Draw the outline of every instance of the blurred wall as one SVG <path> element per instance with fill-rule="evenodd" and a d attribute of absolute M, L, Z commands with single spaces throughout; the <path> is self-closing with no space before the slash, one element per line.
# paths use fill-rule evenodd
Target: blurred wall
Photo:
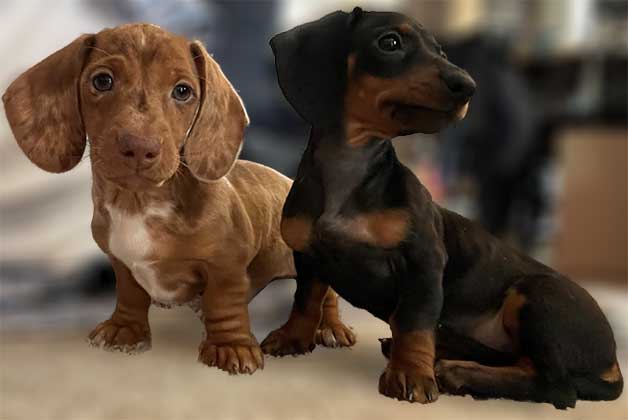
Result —
<path fill-rule="evenodd" d="M 4 115 L 4 107 L 0 105 L 0 191 L 0 265 L 18 261 L 55 264 L 58 268 L 79 266 L 84 260 L 100 253 L 91 237 L 90 225 L 92 212 L 90 172 L 89 161 L 85 161 L 72 171 L 59 175 L 46 173 L 33 165 L 19 149 L 11 133 Z M 25 70 L 82 34 L 96 31 L 104 27 L 116 25 L 118 21 L 89 1 L 63 0 L 52 2 L 42 0 L 16 1 L 0 2 L 0 25 L 2 32 L 0 39 L 0 92 L 4 92 L 10 83 Z"/>

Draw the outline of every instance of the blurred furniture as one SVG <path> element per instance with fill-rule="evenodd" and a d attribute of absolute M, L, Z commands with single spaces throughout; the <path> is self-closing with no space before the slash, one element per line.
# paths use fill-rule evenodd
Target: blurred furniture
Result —
<path fill-rule="evenodd" d="M 577 279 L 612 281 L 625 284 L 628 276 L 628 248 L 627 244 L 628 216 L 627 196 L 628 192 L 627 170 L 628 166 L 628 133 L 625 127 L 591 126 L 576 127 L 571 126 L 557 132 L 556 141 L 559 152 L 559 163 L 563 175 L 562 192 L 558 205 L 559 232 L 555 244 L 553 265 L 560 271 Z"/>

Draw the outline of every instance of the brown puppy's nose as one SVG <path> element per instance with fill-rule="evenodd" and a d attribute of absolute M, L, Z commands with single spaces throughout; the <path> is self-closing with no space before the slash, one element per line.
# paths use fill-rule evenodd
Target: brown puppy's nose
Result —
<path fill-rule="evenodd" d="M 476 88 L 476 84 L 474 81 L 466 72 L 459 69 L 451 69 L 453 70 L 441 71 L 440 77 L 445 83 L 454 99 L 463 102 L 467 101 L 474 95 Z"/>
<path fill-rule="evenodd" d="M 120 153 L 127 165 L 140 168 L 146 168 L 156 162 L 161 152 L 161 146 L 159 140 L 155 138 L 148 138 L 140 137 L 129 134 L 124 134 L 118 137 L 118 144 Z"/>

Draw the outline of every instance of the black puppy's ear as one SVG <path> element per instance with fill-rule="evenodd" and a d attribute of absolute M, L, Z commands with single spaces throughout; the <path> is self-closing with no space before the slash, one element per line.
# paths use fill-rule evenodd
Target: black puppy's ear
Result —
<path fill-rule="evenodd" d="M 347 55 L 350 47 L 348 21 L 350 14 L 339 11 L 330 14 L 316 21 L 301 25 L 273 37 L 269 42 L 274 54 L 278 81 L 283 93 L 291 105 L 305 120 L 314 125 L 321 126 L 337 123 L 342 113 L 342 105 L 346 84 Z"/>
<path fill-rule="evenodd" d="M 351 13 L 348 22 L 350 27 L 354 26 L 363 14 L 363 10 L 359 7 L 355 7 Z"/>

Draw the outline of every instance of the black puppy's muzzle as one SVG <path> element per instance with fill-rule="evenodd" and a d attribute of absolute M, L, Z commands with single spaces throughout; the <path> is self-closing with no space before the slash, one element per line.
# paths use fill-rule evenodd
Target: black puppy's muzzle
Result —
<path fill-rule="evenodd" d="M 476 88 L 476 84 L 472 78 L 464 70 L 454 67 L 440 71 L 440 77 L 448 88 L 450 94 L 455 101 L 461 104 L 468 102 L 475 92 Z"/>

